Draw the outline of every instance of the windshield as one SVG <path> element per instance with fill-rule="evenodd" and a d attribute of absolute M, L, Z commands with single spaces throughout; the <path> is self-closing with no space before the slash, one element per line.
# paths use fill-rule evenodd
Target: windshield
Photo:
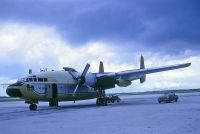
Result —
<path fill-rule="evenodd" d="M 18 82 L 28 82 L 28 78 L 22 78 L 17 81 Z"/>
<path fill-rule="evenodd" d="M 17 81 L 20 82 L 46 82 L 49 80 L 47 78 L 43 78 L 39 77 L 41 78 L 33 77 L 24 77 L 26 78 L 22 78 Z"/>

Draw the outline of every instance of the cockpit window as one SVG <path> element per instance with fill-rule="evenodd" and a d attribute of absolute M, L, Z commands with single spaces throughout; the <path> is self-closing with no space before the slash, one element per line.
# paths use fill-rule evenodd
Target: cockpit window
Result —
<path fill-rule="evenodd" d="M 48 80 L 48 78 L 41 78 L 33 77 L 29 77 L 27 78 L 23 78 L 17 81 L 22 82 L 47 82 Z"/>
<path fill-rule="evenodd" d="M 33 79 L 32 78 L 28 78 L 29 82 L 33 82 Z"/>
<path fill-rule="evenodd" d="M 36 82 L 37 82 L 37 78 L 33 78 L 33 81 Z"/>

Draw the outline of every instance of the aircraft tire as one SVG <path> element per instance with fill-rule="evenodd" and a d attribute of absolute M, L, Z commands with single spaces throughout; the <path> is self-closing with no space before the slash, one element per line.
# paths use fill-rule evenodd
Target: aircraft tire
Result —
<path fill-rule="evenodd" d="M 32 112 L 33 111 L 37 110 L 37 105 L 35 104 L 30 104 L 29 108 Z"/>
<path fill-rule="evenodd" d="M 107 99 L 106 98 L 102 98 L 102 105 L 107 106 Z"/>
<path fill-rule="evenodd" d="M 96 103 L 96 105 L 105 106 L 107 106 L 107 102 L 106 98 L 97 98 Z"/>

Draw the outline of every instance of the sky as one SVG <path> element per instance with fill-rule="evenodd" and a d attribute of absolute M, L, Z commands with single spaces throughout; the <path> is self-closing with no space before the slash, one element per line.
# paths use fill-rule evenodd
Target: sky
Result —
<path fill-rule="evenodd" d="M 200 2 L 197 0 L 142 0 L 126 0 L 122 1 L 118 0 L 61 0 L 1 0 L 0 3 L 0 79 L 1 83 L 10 83 L 14 82 L 18 79 L 27 75 L 30 67 L 35 74 L 42 68 L 47 68 L 50 70 L 61 70 L 63 66 L 70 66 L 81 72 L 87 63 L 91 64 L 90 72 L 97 72 L 99 61 L 104 61 L 105 71 L 119 71 L 129 69 L 137 69 L 139 66 L 139 59 L 142 54 L 145 58 L 146 67 L 151 67 L 168 65 L 180 63 L 191 62 L 192 66 L 188 68 L 156 74 L 147 75 L 147 81 L 143 84 L 139 84 L 139 81 L 134 81 L 131 87 L 123 88 L 116 88 L 110 92 L 128 92 L 186 88 L 199 88 L 200 64 L 200 56 L 199 52 L 200 48 L 200 11 L 199 6 Z M 1 96 L 5 94 L 5 88 L 0 91 Z"/>

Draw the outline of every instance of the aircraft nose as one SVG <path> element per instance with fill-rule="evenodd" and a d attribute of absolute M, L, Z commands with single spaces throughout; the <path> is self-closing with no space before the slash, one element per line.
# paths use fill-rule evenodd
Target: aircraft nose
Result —
<path fill-rule="evenodd" d="M 10 86 L 8 86 L 6 90 L 6 92 L 9 96 L 14 97 L 21 97 L 22 95 L 19 88 L 14 87 Z"/>

